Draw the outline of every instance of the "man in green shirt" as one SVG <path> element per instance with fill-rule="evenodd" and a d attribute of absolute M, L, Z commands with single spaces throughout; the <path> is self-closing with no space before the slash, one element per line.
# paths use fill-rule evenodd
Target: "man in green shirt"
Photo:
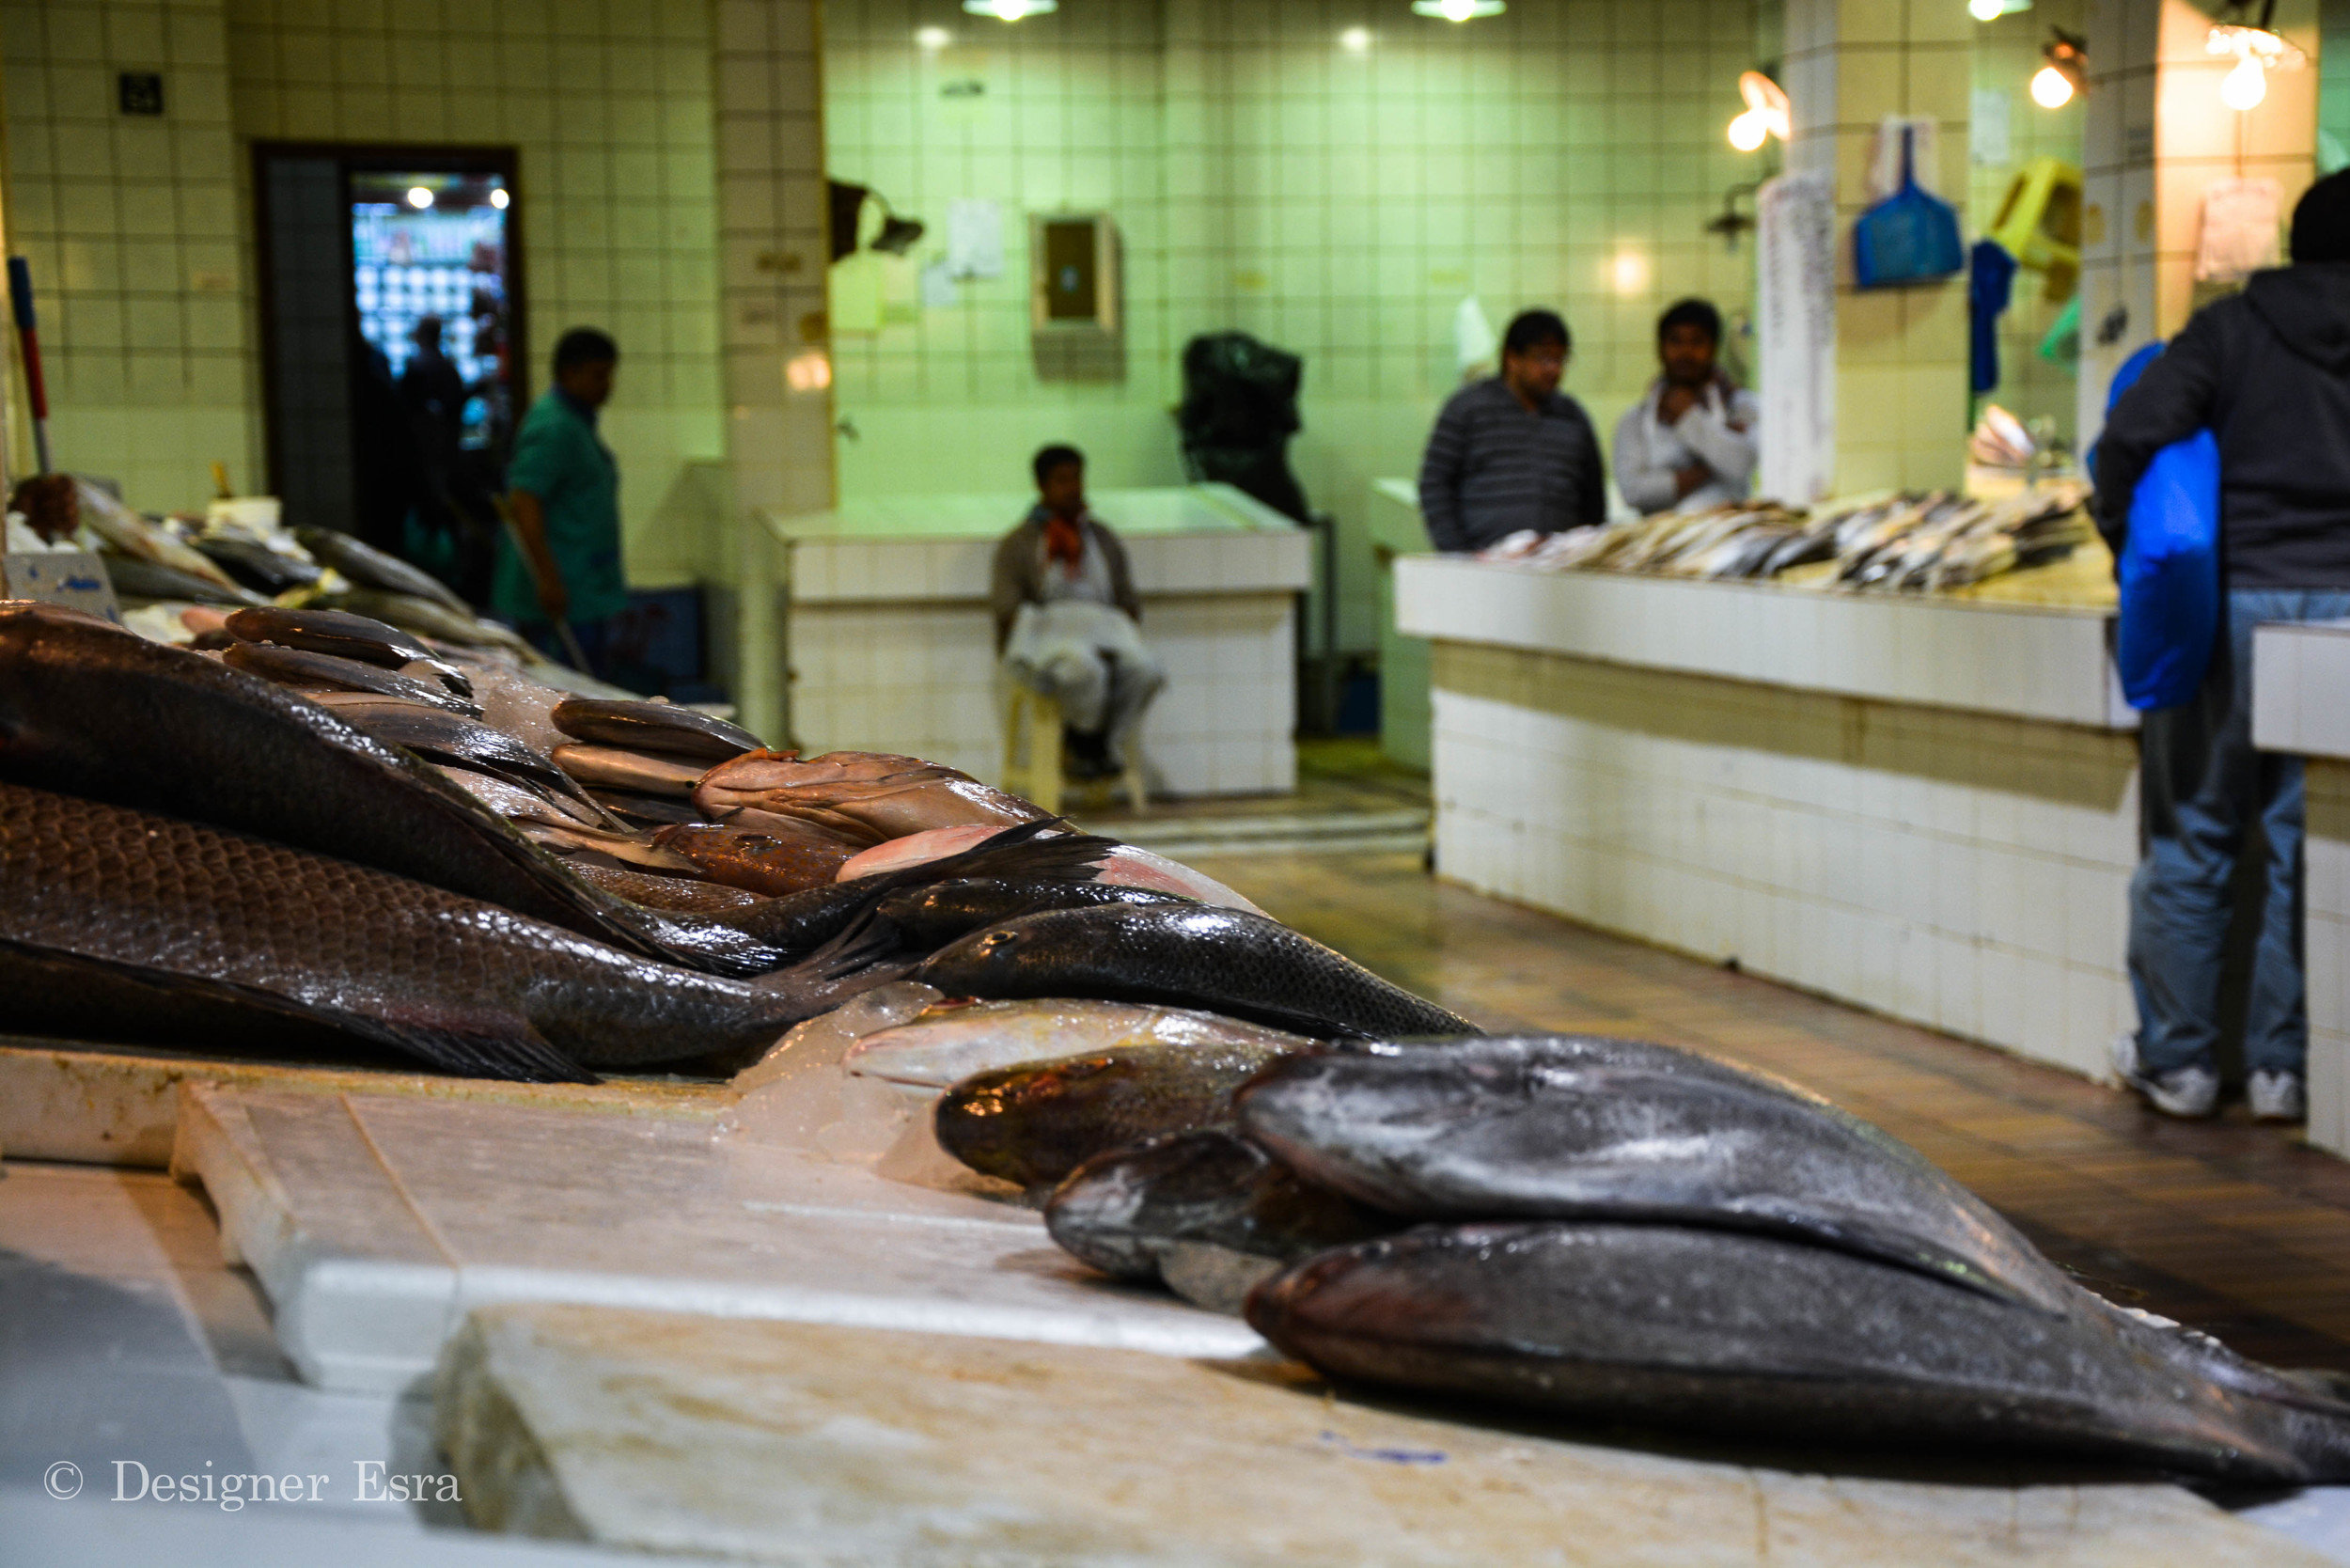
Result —
<path fill-rule="evenodd" d="M 493 592 L 494 609 L 551 652 L 556 653 L 555 625 L 568 621 L 590 665 L 601 665 L 610 619 L 627 605 L 627 592 L 622 569 L 617 463 L 596 432 L 598 412 L 611 395 L 618 351 L 611 337 L 584 326 L 565 333 L 554 352 L 554 384 L 531 408 L 517 434 L 508 475 L 513 537 L 501 541 Z"/>

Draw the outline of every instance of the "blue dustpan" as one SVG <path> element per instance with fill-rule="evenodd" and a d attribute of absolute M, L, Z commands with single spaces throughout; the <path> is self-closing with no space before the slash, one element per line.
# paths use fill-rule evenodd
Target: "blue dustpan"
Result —
<path fill-rule="evenodd" d="M 1863 288 L 1883 287 L 1949 276 L 1961 271 L 1964 258 L 1955 210 L 1919 186 L 1914 176 L 1913 130 L 1905 125 L 1902 133 L 1902 184 L 1895 193 L 1862 214 L 1854 228 L 1855 266 L 1857 284 Z"/>

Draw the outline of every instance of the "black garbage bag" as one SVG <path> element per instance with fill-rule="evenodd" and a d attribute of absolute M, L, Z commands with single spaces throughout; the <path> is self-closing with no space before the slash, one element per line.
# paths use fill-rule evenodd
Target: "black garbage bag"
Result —
<path fill-rule="evenodd" d="M 1226 482 L 1303 524 L 1309 519 L 1307 499 L 1286 459 L 1288 439 L 1302 427 L 1295 402 L 1302 376 L 1302 358 L 1239 332 L 1203 334 L 1192 339 L 1183 353 L 1184 399 L 1177 414 L 1186 471 L 1193 480 Z"/>

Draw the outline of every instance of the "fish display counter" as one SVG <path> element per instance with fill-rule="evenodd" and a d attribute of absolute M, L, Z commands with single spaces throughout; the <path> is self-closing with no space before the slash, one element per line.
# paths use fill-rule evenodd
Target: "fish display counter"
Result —
<path fill-rule="evenodd" d="M 2122 700 L 2107 653 L 2110 610 L 2097 590 L 2104 552 L 2093 545 L 2055 573 L 2013 573 L 1960 596 L 1825 591 L 1771 583 L 1569 571 L 1458 557 L 1410 556 L 1394 562 L 1395 630 L 1430 644 L 1437 869 L 1468 886 L 2091 1075 L 2103 1072 L 2107 1043 L 2135 1017 L 2125 978 L 2126 884 L 2138 854 L 2135 714 Z"/>
<path fill-rule="evenodd" d="M 807 746 L 914 752 L 990 779 L 1003 776 L 1004 712 L 988 597 L 994 548 L 1033 505 L 1033 495 L 1006 494 L 883 497 L 812 515 L 762 515 L 745 568 L 744 604 L 773 603 L 773 619 L 744 625 L 743 712 L 769 733 L 789 733 Z M 1168 678 L 1143 722 L 1139 748 L 1152 787 L 1178 796 L 1279 792 L 1294 787 L 1296 596 L 1311 583 L 1309 535 L 1229 484 L 1096 492 L 1091 507 L 1125 544 L 1143 605 L 1142 631 Z"/>
<path fill-rule="evenodd" d="M 2253 741 L 2260 749 L 2304 758 L 2307 802 L 2303 912 L 2309 1038 L 2307 1069 L 2308 1142 L 2350 1158 L 2350 718 L 2341 698 L 2350 687 L 2350 622 L 2266 625 L 2255 630 L 2253 652 Z"/>

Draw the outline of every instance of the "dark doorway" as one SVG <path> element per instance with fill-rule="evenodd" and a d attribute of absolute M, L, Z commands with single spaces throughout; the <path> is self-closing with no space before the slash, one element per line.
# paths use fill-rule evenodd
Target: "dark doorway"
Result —
<path fill-rule="evenodd" d="M 269 479 L 290 523 L 342 528 L 437 572 L 477 604 L 485 596 L 505 457 L 525 390 L 517 237 L 521 207 L 512 149 L 261 144 L 254 148 Z"/>

